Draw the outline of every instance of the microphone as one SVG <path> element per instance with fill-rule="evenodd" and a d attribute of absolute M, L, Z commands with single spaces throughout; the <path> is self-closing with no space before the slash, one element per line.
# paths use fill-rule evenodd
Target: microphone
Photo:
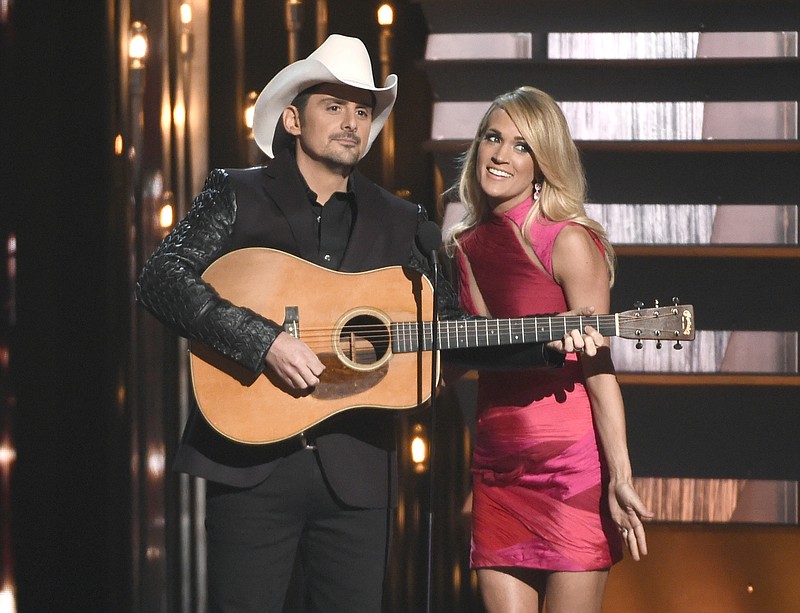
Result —
<path fill-rule="evenodd" d="M 429 445 L 429 497 L 427 545 L 426 613 L 431 613 L 433 604 L 432 589 L 432 565 L 435 488 L 436 414 L 436 390 L 438 386 L 439 361 L 438 350 L 438 250 L 442 243 L 442 237 L 440 228 L 435 222 L 428 220 L 419 227 L 416 238 L 416 243 L 421 252 L 429 259 L 432 266 L 432 272 L 431 279 L 433 287 L 433 315 L 431 325 L 431 349 L 433 353 L 431 364 L 431 389 L 430 412 Z"/>
<path fill-rule="evenodd" d="M 440 228 L 435 222 L 428 220 L 419 227 L 416 237 L 416 242 L 418 247 L 426 257 L 436 260 L 436 252 L 442 244 L 442 236 Z"/>

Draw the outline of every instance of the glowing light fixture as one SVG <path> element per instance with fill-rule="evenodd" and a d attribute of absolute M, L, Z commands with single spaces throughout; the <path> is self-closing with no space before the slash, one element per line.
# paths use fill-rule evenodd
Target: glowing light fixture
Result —
<path fill-rule="evenodd" d="M 129 41 L 128 52 L 131 68 L 135 70 L 140 70 L 144 68 L 148 52 L 148 43 L 147 26 L 140 21 L 134 21 L 131 25 L 129 35 Z"/>
<path fill-rule="evenodd" d="M 391 71 L 392 59 L 392 27 L 394 15 L 392 6 L 388 3 L 380 6 L 377 12 L 377 19 L 380 26 L 380 50 L 381 82 L 385 83 Z M 395 140 L 394 117 L 390 115 L 385 124 L 381 136 L 382 160 L 382 171 L 384 187 L 394 191 L 395 176 L 394 172 L 395 160 Z"/>
<path fill-rule="evenodd" d="M 161 201 L 162 205 L 158 212 L 158 226 L 162 229 L 167 230 L 171 228 L 174 222 L 175 212 L 175 204 L 174 206 L 175 197 L 173 192 L 169 190 L 165 190 L 162 195 Z"/>
<path fill-rule="evenodd" d="M 194 39 L 192 31 L 192 21 L 193 17 L 192 10 L 192 6 L 190 2 L 185 1 L 180 4 L 179 10 L 179 14 L 181 25 L 181 29 L 179 43 L 180 47 L 179 51 L 181 56 L 184 60 L 188 60 L 191 56 L 193 52 L 193 45 Z"/>
<path fill-rule="evenodd" d="M 192 5 L 188 2 L 183 2 L 180 6 L 180 20 L 183 25 L 189 25 L 192 20 Z"/>
<path fill-rule="evenodd" d="M 411 447 L 412 460 L 416 463 L 419 464 L 423 463 L 427 456 L 427 446 L 425 441 L 421 436 L 417 436 L 412 440 Z"/>
<path fill-rule="evenodd" d="M 14 447 L 10 440 L 3 440 L 0 444 L 0 465 L 6 471 L 15 462 L 17 455 Z"/>
<path fill-rule="evenodd" d="M 169 228 L 173 225 L 174 217 L 174 210 L 172 204 L 166 204 L 162 206 L 159 217 L 159 223 L 162 228 Z"/>
<path fill-rule="evenodd" d="M 252 135 L 253 122 L 254 112 L 255 103 L 258 97 L 258 93 L 255 91 L 250 91 L 247 96 L 247 100 L 244 112 L 244 121 L 245 125 Z"/>
<path fill-rule="evenodd" d="M 16 600 L 13 585 L 4 585 L 0 590 L 0 612 L 16 613 L 17 610 L 16 605 Z"/>
<path fill-rule="evenodd" d="M 393 23 L 393 7 L 389 4 L 382 4 L 378 9 L 377 13 L 377 17 L 379 25 L 384 26 L 391 26 Z"/>
<path fill-rule="evenodd" d="M 185 106 L 181 101 L 176 102 L 172 111 L 172 120 L 177 126 L 182 127 L 185 125 L 186 117 L 186 110 Z"/>
<path fill-rule="evenodd" d="M 413 427 L 413 435 L 410 446 L 411 458 L 414 465 L 415 472 L 420 473 L 424 472 L 427 468 L 428 454 L 429 454 L 427 438 L 425 428 L 419 423 Z"/>

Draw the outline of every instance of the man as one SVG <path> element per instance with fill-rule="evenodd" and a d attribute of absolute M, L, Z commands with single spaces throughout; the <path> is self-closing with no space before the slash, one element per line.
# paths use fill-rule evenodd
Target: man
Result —
<path fill-rule="evenodd" d="M 325 366 L 305 343 L 284 331 L 280 324 L 226 300 L 200 277 L 210 264 L 229 251 L 254 246 L 275 248 L 331 269 L 355 273 L 399 264 L 425 271 L 425 259 L 414 244 L 418 226 L 427 220 L 424 210 L 385 191 L 354 170 L 382 129 L 396 99 L 397 77 L 391 74 L 382 88 L 374 85 L 369 55 L 361 40 L 332 34 L 312 55 L 281 70 L 264 89 L 255 106 L 254 135 L 258 145 L 272 160 L 267 166 L 240 170 L 213 170 L 189 212 L 147 261 L 137 285 L 137 297 L 146 308 L 179 333 L 212 349 L 257 375 L 262 373 L 299 392 L 317 386 Z M 187 423 L 174 468 L 208 480 L 206 519 L 208 546 L 209 603 L 213 611 L 281 612 L 296 553 L 302 561 L 307 609 L 314 612 L 365 613 L 380 611 L 391 514 L 396 492 L 396 464 L 392 418 L 376 410 L 347 411 L 294 438 L 267 445 L 243 445 L 222 436 L 195 410 Z M 573 331 L 558 347 L 563 351 L 584 348 L 588 352 L 603 340 Z M 453 288 L 442 281 L 440 314 L 446 317 L 460 317 Z M 551 352 L 535 344 L 528 361 L 544 365 Z"/>

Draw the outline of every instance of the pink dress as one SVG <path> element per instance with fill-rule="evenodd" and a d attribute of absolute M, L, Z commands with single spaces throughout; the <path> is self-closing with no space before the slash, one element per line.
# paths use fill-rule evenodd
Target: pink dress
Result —
<path fill-rule="evenodd" d="M 569 355 L 563 368 L 543 368 L 500 372 L 482 371 L 479 378 L 476 438 L 472 461 L 473 497 L 471 567 L 519 567 L 563 571 L 582 571 L 608 568 L 622 557 L 622 541 L 608 511 L 606 470 L 593 423 L 591 408 L 577 356 Z M 477 311 L 469 289 L 465 256 L 491 316 L 500 318 L 567 311 L 564 294 L 552 276 L 552 251 L 555 238 L 567 223 L 535 223 L 531 231 L 534 251 L 547 272 L 534 264 L 518 240 L 518 231 L 531 204 L 529 199 L 502 216 L 496 216 L 463 235 L 458 259 L 462 308 L 473 313 Z"/>

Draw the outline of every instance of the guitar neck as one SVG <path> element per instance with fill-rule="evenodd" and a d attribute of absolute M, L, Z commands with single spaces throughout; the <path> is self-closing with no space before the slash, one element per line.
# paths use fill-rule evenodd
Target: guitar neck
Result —
<path fill-rule="evenodd" d="M 619 324 L 617 314 L 592 316 L 542 316 L 515 318 L 493 319 L 449 320 L 435 322 L 438 326 L 438 339 L 437 348 L 442 350 L 464 348 L 472 348 L 543 342 L 547 342 L 561 338 L 570 330 L 577 329 L 582 330 L 588 325 L 593 327 L 605 336 L 616 336 L 619 332 Z M 392 336 L 392 352 L 401 353 L 432 350 L 433 346 L 433 322 L 399 322 L 391 324 Z"/>

